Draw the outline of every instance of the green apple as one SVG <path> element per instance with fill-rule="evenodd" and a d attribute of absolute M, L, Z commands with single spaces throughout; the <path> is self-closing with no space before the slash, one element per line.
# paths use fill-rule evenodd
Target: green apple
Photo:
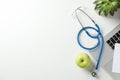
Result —
<path fill-rule="evenodd" d="M 79 67 L 84 68 L 88 67 L 91 61 L 89 56 L 87 56 L 89 55 L 85 53 L 81 53 L 77 55 L 76 58 L 76 63 Z"/>

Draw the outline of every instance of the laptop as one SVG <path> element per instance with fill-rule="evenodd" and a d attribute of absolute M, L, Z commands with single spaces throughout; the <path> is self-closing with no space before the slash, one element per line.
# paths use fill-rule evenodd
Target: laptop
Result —
<path fill-rule="evenodd" d="M 120 43 L 120 24 L 116 27 L 106 35 L 104 36 L 105 42 L 105 44 L 101 59 L 100 63 L 100 67 L 102 67 L 113 79 L 114 80 L 120 80 L 120 73 L 113 73 L 112 70 L 113 59 L 113 55 L 114 51 L 115 43 Z M 94 51 L 90 51 L 91 56 L 96 60 L 97 60 L 98 56 L 99 49 L 95 49 Z"/>

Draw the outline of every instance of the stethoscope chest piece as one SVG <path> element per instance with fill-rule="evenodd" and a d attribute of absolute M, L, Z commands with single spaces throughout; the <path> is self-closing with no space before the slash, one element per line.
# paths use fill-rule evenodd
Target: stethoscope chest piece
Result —
<path fill-rule="evenodd" d="M 92 76 L 95 77 L 97 77 L 97 73 L 96 72 L 92 72 Z"/>

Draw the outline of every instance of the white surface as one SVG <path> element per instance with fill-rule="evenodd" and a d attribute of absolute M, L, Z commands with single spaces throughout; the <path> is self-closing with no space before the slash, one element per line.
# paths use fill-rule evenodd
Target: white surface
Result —
<path fill-rule="evenodd" d="M 113 59 L 113 63 L 112 72 L 119 73 L 120 73 L 120 63 L 119 65 L 120 59 L 120 44 L 116 43 L 115 46 L 114 54 Z"/>
<path fill-rule="evenodd" d="M 97 80 L 94 78 L 92 78 L 90 73 L 84 70 L 77 67 L 75 63 L 75 58 L 76 54 L 84 50 L 81 49 L 78 45 L 76 41 L 76 35 L 80 28 L 79 24 L 76 21 L 74 16 L 72 16 L 72 13 L 75 9 L 81 5 L 85 6 L 91 17 L 93 17 L 96 22 L 100 25 L 103 32 L 105 34 L 114 28 L 115 26 L 119 24 L 120 18 L 120 17 L 118 13 L 113 17 L 106 17 L 98 16 L 94 10 L 93 0 L 1 0 L 0 3 L 0 80 Z M 102 69 L 100 72 L 102 77 L 99 77 L 99 80 L 103 80 L 110 77 L 106 77 L 106 74 L 102 73 Z M 106 79 L 109 80 L 111 79 Z"/>

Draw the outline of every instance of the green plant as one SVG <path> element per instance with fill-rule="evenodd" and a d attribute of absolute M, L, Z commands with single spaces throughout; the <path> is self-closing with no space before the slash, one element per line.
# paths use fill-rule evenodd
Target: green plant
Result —
<path fill-rule="evenodd" d="M 93 3 L 95 4 L 95 9 L 98 13 L 100 15 L 105 15 L 105 16 L 109 15 L 109 14 L 113 16 L 115 11 L 119 10 L 117 9 L 120 8 L 120 0 L 97 0 Z"/>

